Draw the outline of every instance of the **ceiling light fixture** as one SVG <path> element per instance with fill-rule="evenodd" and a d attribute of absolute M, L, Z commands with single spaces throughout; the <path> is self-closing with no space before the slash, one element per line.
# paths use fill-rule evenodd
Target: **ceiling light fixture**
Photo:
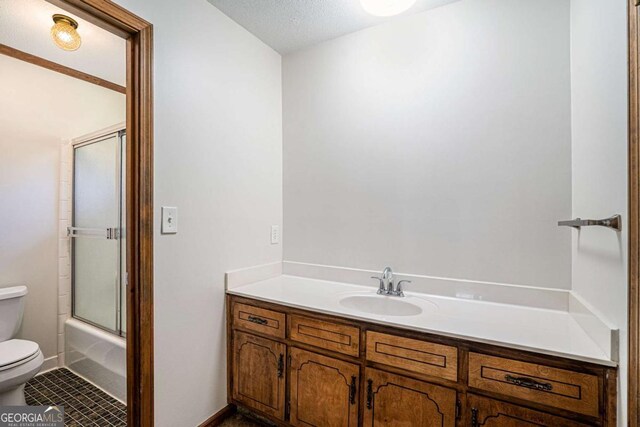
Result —
<path fill-rule="evenodd" d="M 81 46 L 81 38 L 76 30 L 78 27 L 78 23 L 73 19 L 67 16 L 59 14 L 55 14 L 52 16 L 54 24 L 51 30 L 51 35 L 55 44 L 62 49 L 68 51 L 75 51 Z"/>
<path fill-rule="evenodd" d="M 399 14 L 411 8 L 416 2 L 416 0 L 360 0 L 361 4 L 365 11 L 374 16 L 386 17 Z"/>

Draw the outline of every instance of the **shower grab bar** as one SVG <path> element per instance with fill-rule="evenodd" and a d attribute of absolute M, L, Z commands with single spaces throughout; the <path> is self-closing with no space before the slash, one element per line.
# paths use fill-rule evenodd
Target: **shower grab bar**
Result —
<path fill-rule="evenodd" d="M 557 226 L 567 226 L 579 229 L 586 226 L 598 226 L 610 228 L 618 231 L 622 231 L 622 222 L 621 215 L 615 215 L 609 218 L 595 220 L 589 219 L 585 219 L 577 218 L 573 220 L 565 221 L 559 221 Z"/>
<path fill-rule="evenodd" d="M 105 238 L 109 240 L 116 240 L 120 237 L 119 228 L 108 228 L 104 229 L 100 228 L 91 228 L 71 227 L 67 227 L 67 236 L 71 238 L 78 237 Z"/>

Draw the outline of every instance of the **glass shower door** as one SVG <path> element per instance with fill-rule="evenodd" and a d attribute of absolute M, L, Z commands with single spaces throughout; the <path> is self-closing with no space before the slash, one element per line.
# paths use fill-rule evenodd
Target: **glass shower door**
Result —
<path fill-rule="evenodd" d="M 74 147 L 73 225 L 69 230 L 72 242 L 73 315 L 96 326 L 118 333 L 120 329 L 120 284 L 121 266 L 120 243 L 121 205 L 121 146 L 119 133 L 115 133 Z"/>

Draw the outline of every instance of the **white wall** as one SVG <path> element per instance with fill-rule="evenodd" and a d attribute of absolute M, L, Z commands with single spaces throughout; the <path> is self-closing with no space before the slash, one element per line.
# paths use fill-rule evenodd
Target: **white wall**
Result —
<path fill-rule="evenodd" d="M 627 257 L 628 240 L 627 227 L 627 116 L 627 27 L 626 18 L 627 6 L 625 0 L 571 0 L 571 32 L 573 191 L 573 215 L 587 218 L 604 218 L 617 213 L 623 216 L 624 231 L 620 235 L 606 229 L 592 228 L 573 233 L 573 275 L 572 288 L 620 329 L 621 347 L 619 426 L 626 425 L 627 335 Z"/>
<path fill-rule="evenodd" d="M 226 354 L 224 288 L 224 271 L 282 260 L 281 245 L 270 245 L 270 225 L 281 224 L 282 215 L 281 56 L 203 0 L 182 1 L 179 6 L 173 0 L 118 0 L 119 4 L 154 24 L 155 181 L 156 234 L 155 239 L 155 417 L 157 426 L 195 426 L 226 405 Z M 159 235 L 161 205 L 178 206 L 179 233 L 172 236 Z"/>
<path fill-rule="evenodd" d="M 569 0 L 482 0 L 459 2 L 355 33 L 283 57 L 285 260 L 377 270 L 389 265 L 401 272 L 435 276 L 559 288 L 571 287 L 571 231 L 556 227 L 557 220 L 571 216 L 571 161 L 569 44 Z"/>
<path fill-rule="evenodd" d="M 0 228 L 0 287 L 15 283 L 27 284 L 29 290 L 20 337 L 36 341 L 40 346 L 46 358 L 51 358 L 54 363 L 57 356 L 58 332 L 58 269 L 69 272 L 66 261 L 58 263 L 58 235 L 60 168 L 60 149 L 62 140 L 82 135 L 124 121 L 125 117 L 125 96 L 119 93 L 5 56 L 0 55 L 0 156 L 0 223 L 6 225 Z M 69 306 L 68 294 L 60 300 L 62 306 Z"/>

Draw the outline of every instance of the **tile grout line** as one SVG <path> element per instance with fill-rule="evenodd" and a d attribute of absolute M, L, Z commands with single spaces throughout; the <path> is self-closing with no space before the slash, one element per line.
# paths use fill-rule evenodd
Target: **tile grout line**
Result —
<path fill-rule="evenodd" d="M 101 390 L 90 383 L 83 380 L 82 378 L 71 373 L 72 380 L 78 381 L 78 377 L 83 383 L 81 390 L 87 388 L 90 392 L 98 395 L 99 399 L 94 402 L 102 409 L 106 410 L 113 415 L 114 410 L 122 413 L 126 418 L 126 406 L 122 405 L 125 408 L 123 409 L 115 405 L 107 399 L 108 395 L 107 395 Z M 69 375 L 62 374 L 65 375 L 64 383 L 68 384 L 67 379 Z M 110 406 L 104 406 L 105 404 Z"/>

